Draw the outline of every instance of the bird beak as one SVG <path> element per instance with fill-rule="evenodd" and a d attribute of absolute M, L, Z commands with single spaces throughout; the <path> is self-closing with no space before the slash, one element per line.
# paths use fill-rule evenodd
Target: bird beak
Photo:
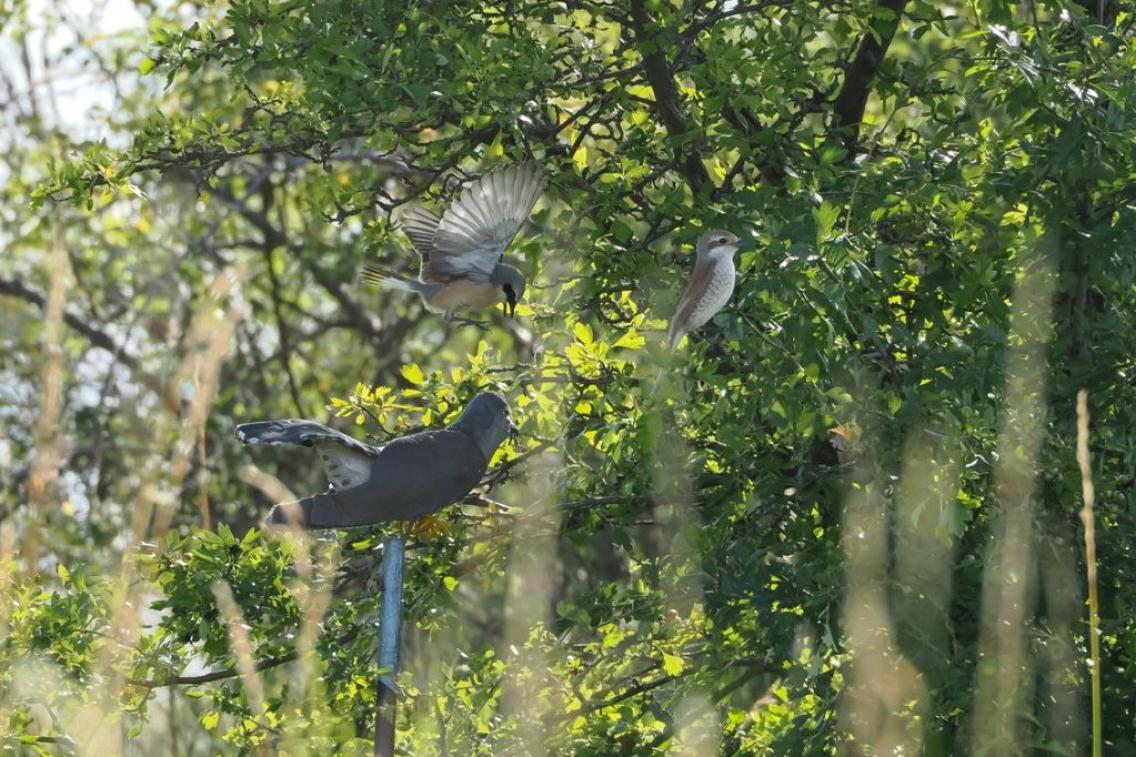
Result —
<path fill-rule="evenodd" d="M 508 418 L 508 428 L 510 441 L 511 440 L 515 441 L 519 435 L 519 429 L 513 421 L 512 418 Z"/>
<path fill-rule="evenodd" d="M 505 304 L 505 310 L 509 318 L 515 318 L 516 300 L 509 298 Z"/>

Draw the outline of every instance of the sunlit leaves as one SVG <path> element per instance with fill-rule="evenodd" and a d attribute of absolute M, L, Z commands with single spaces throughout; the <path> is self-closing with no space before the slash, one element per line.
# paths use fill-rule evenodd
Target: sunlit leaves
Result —
<path fill-rule="evenodd" d="M 249 525 L 268 502 L 233 475 L 253 457 L 231 439 L 232 424 L 255 417 L 322 416 L 374 441 L 450 422 L 479 390 L 507 394 L 521 435 L 500 447 L 479 498 L 446 514 L 453 531 L 420 537 L 407 570 L 407 635 L 431 660 L 427 676 L 410 661 L 402 723 L 413 723 L 416 750 L 439 749 L 443 724 L 451 754 L 524 753 L 521 731 L 532 726 L 507 698 L 516 681 L 550 680 L 531 699 L 549 713 L 537 734 L 550 754 L 675 750 L 675 716 L 685 701 L 711 700 L 724 752 L 790 754 L 859 750 L 833 729 L 850 661 L 839 608 L 845 585 L 841 506 L 859 465 L 893 482 L 911 437 L 954 446 L 963 463 L 933 530 L 960 545 L 949 612 L 953 645 L 925 675 L 934 707 L 925 720 L 948 745 L 969 711 L 981 553 L 999 497 L 993 479 L 1014 281 L 1047 231 L 1059 235 L 1061 266 L 1049 386 L 1053 423 L 1038 491 L 1045 528 L 1067 535 L 1071 480 L 1067 399 L 1084 384 L 1100 400 L 1102 497 L 1115 607 L 1127 607 L 1132 387 L 1132 102 L 1128 27 L 1096 24 L 1082 9 L 978 2 L 958 11 L 911 1 L 874 83 L 857 145 L 830 136 L 831 103 L 871 19 L 894 20 L 875 3 L 646 4 L 659 33 L 646 42 L 626 26 L 624 5 L 319 3 L 303 9 L 238 0 L 193 25 L 153 19 L 149 49 L 123 58 L 149 83 L 166 84 L 124 141 L 78 144 L 14 170 L 6 205 L 16 239 L 15 273 L 43 277 L 31 249 L 41 217 L 20 215 L 29 196 L 43 209 L 69 199 L 88 224 L 66 235 L 79 286 L 69 304 L 80 324 L 108 317 L 129 358 L 166 365 L 137 345 L 180 345 L 177 317 L 205 297 L 218 266 L 249 265 L 243 338 L 202 442 L 199 488 L 181 491 L 186 534 L 139 560 L 164 613 L 133 651 L 130 678 L 160 682 L 197 660 L 212 670 L 231 670 L 233 653 L 209 586 L 229 582 L 264 660 L 292 653 L 304 611 L 294 594 L 295 555 L 287 543 L 192 529 L 201 499 L 216 519 Z M 532 275 L 518 320 L 484 334 L 445 326 L 411 299 L 352 287 L 359 262 L 376 258 L 413 276 L 414 260 L 388 211 L 421 190 L 428 206 L 453 196 L 457 180 L 533 154 L 552 178 L 540 211 L 506 255 Z M 315 655 L 327 710 L 290 704 L 293 667 L 265 673 L 281 693 L 258 723 L 235 677 L 189 689 L 200 732 L 253 752 L 284 722 L 310 730 L 313 753 L 365 748 L 373 705 L 374 563 L 383 528 L 353 534 Z M 107 641 L 107 584 L 73 564 L 13 588 L 4 655 L 35 653 L 82 681 Z M 110 544 L 131 512 L 137 472 L 123 450 L 153 443 L 124 433 L 149 419 L 125 410 L 152 402 L 133 377 L 76 422 L 74 471 L 87 474 L 99 508 L 88 529 Z M 741 253 L 733 301 L 672 357 L 660 344 L 701 231 L 713 223 L 756 238 L 760 249 Z M 499 636 L 516 554 L 530 548 L 548 562 L 555 586 L 545 617 L 505 645 Z M 668 136 L 642 59 L 661 48 L 691 130 Z M 5 344 L 14 371 L 36 353 L 38 312 L 30 307 Z M 324 484 L 308 458 L 256 459 L 290 485 Z M 1118 610 L 1102 634 L 1121 671 L 1131 655 L 1132 622 Z M 694 147 L 714 182 L 696 198 L 674 154 Z M 699 591 L 688 612 L 673 612 L 668 588 L 695 575 Z M 4 437 L 21 455 L 32 444 L 22 408 Z M 121 370 L 103 362 L 68 389 L 79 395 Z M 1110 692 L 1120 724 L 1131 696 L 1115 671 Z M 145 709 L 150 689 L 136 685 L 122 699 L 131 713 Z M 657 371 L 673 377 L 674 394 L 651 394 Z M 19 706 L 9 727 L 27 731 L 30 709 Z M 886 590 L 907 597 L 904 576 L 892 576 Z M 1056 749 L 1039 718 L 1037 748 Z M 667 475 L 689 496 L 659 489 Z"/>
<path fill-rule="evenodd" d="M 664 653 L 663 656 L 662 669 L 668 676 L 676 677 L 682 674 L 686 666 L 685 662 L 682 657 Z"/>

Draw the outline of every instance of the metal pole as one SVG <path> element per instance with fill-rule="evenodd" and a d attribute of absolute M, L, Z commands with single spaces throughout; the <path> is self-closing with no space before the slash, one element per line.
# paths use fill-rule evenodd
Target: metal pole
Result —
<path fill-rule="evenodd" d="M 378 666 L 386 671 L 379 677 L 377 689 L 378 704 L 375 729 L 374 752 L 375 757 L 394 757 L 394 752 L 397 693 L 396 677 L 398 672 L 402 614 L 403 579 L 406 538 L 401 535 L 384 539 L 382 557 L 382 575 L 383 579 L 377 660 Z"/>

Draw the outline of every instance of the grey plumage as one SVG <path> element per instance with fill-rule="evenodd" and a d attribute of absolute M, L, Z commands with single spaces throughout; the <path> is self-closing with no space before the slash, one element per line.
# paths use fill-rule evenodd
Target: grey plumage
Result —
<path fill-rule="evenodd" d="M 441 218 L 420 205 L 413 205 L 401 213 L 400 218 L 402 227 L 415 250 L 424 261 L 428 260 L 432 246 L 433 238 Z"/>
<path fill-rule="evenodd" d="M 494 452 L 513 428 L 507 400 L 496 392 L 485 392 L 474 397 L 458 419 L 446 429 L 427 431 L 396 439 L 380 446 L 366 444 L 314 421 L 288 420 L 247 423 L 237 427 L 238 436 L 245 444 L 289 444 L 315 447 L 332 486 L 325 492 L 273 507 L 266 520 L 272 525 L 292 522 L 309 529 L 349 527 L 420 518 L 462 499 L 480 481 Z"/>
<path fill-rule="evenodd" d="M 528 217 L 543 189 L 545 177 L 533 161 L 494 172 L 467 187 L 456 202 L 448 208 L 437 224 L 431 240 L 430 265 L 438 272 L 458 276 L 490 277 L 500 261 L 505 249 Z"/>

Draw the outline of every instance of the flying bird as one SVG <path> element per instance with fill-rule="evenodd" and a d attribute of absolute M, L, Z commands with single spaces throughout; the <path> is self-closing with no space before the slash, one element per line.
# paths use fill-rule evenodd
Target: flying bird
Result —
<path fill-rule="evenodd" d="M 702 326 L 726 305 L 734 289 L 736 276 L 733 255 L 744 245 L 737 236 L 727 231 L 712 228 L 701 235 L 696 245 L 696 262 L 688 283 L 680 299 L 669 328 L 668 337 L 669 348 L 674 351 L 684 335 Z"/>
<path fill-rule="evenodd" d="M 398 438 L 380 446 L 369 445 L 319 423 L 311 420 L 280 420 L 246 423 L 237 427 L 237 435 L 244 444 L 299 445 L 315 448 L 331 486 L 327 491 L 293 502 L 274 505 L 265 521 L 270 524 L 292 524 L 311 529 L 342 528 L 421 518 L 462 499 L 480 482 L 494 453 L 506 436 L 516 431 L 507 400 L 497 392 L 484 392 L 475 396 L 455 422 L 445 429 L 426 431 Z"/>
<path fill-rule="evenodd" d="M 502 262 L 505 250 L 529 216 L 544 187 L 545 178 L 535 162 L 529 161 L 490 173 L 473 182 L 440 217 L 419 205 L 410 206 L 400 217 L 405 232 L 421 259 L 418 281 L 410 280 L 373 265 L 365 266 L 361 277 L 366 281 L 382 287 L 417 293 L 430 311 L 443 313 L 446 320 L 457 320 L 484 327 L 480 322 L 455 317 L 454 312 L 460 309 L 480 309 L 491 306 L 503 298 L 507 314 L 512 317 L 525 291 L 526 279 L 518 269 Z"/>

